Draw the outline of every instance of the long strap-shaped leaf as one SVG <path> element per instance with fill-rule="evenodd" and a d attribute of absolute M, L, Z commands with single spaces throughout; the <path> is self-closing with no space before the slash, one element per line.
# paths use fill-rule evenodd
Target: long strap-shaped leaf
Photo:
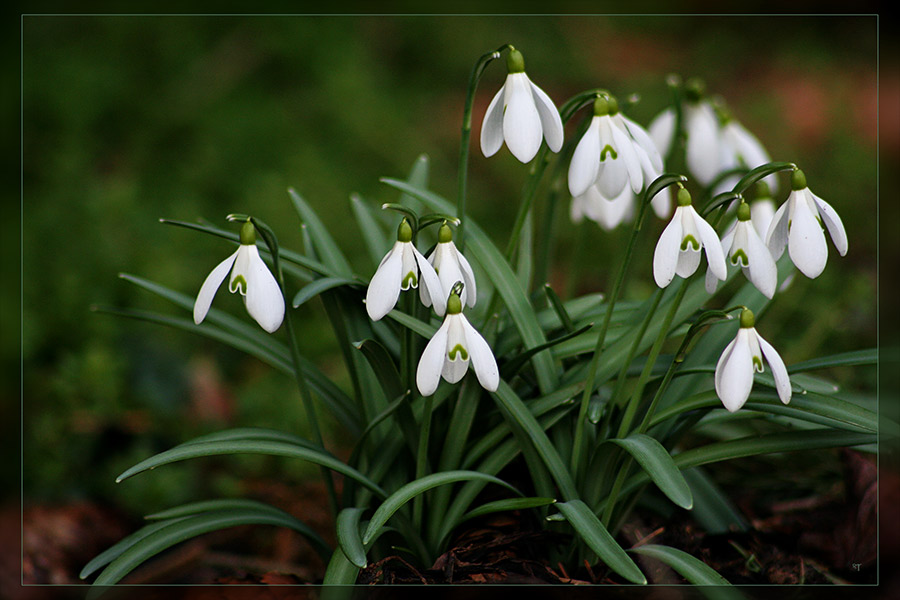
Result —
<path fill-rule="evenodd" d="M 315 249 L 323 264 L 339 277 L 353 278 L 353 271 L 348 262 L 341 252 L 338 246 L 312 207 L 293 189 L 289 189 L 288 191 L 295 208 L 303 222 L 306 226 L 312 239 Z"/>
<path fill-rule="evenodd" d="M 233 508 L 219 510 L 166 522 L 163 526 L 142 537 L 123 551 L 102 571 L 93 584 L 95 590 L 99 590 L 100 586 L 113 585 L 143 562 L 162 551 L 174 545 L 194 537 L 210 532 L 240 525 L 263 524 L 296 528 L 297 520 L 287 514 L 256 508 Z"/>
<path fill-rule="evenodd" d="M 386 499 L 375 511 L 362 538 L 362 543 L 367 544 L 372 541 L 394 513 L 414 497 L 435 487 L 461 481 L 482 480 L 495 483 L 521 495 L 513 486 L 496 477 L 475 471 L 457 470 L 426 475 L 403 486 Z"/>
<path fill-rule="evenodd" d="M 640 584 L 647 584 L 646 579 L 641 571 L 603 525 L 599 519 L 583 501 L 576 500 L 555 504 L 561 513 L 585 542 L 608 567 L 629 581 Z"/>
<path fill-rule="evenodd" d="M 355 480 L 381 497 L 388 496 L 377 484 L 361 473 L 324 451 L 276 440 L 239 439 L 235 440 L 189 443 L 181 445 L 153 456 L 128 469 L 116 478 L 118 482 L 150 469 L 167 464 L 193 458 L 220 455 L 249 453 L 282 456 L 305 460 L 333 470 Z"/>
<path fill-rule="evenodd" d="M 623 448 L 635 459 L 661 491 L 674 503 L 684 509 L 691 509 L 693 505 L 693 500 L 690 488 L 671 456 L 661 443 L 654 438 L 645 434 L 635 433 L 625 438 L 608 440 Z"/>
<path fill-rule="evenodd" d="M 466 224 L 467 248 L 482 267 L 490 275 L 495 286 L 518 330 L 526 347 L 539 347 L 547 341 L 544 333 L 534 316 L 534 311 L 529 300 L 516 275 L 501 253 L 482 230 L 470 220 Z M 413 186 L 405 182 L 384 177 L 382 181 L 419 199 L 435 211 L 450 214 L 455 210 L 452 204 L 434 193 Z M 549 393 L 555 386 L 558 381 L 558 375 L 549 351 L 543 351 L 535 355 L 532 360 L 542 393 Z"/>
<path fill-rule="evenodd" d="M 731 586 L 728 581 L 705 563 L 693 556 L 679 549 L 667 546 L 649 544 L 633 548 L 629 551 L 645 556 L 656 559 L 672 568 L 689 582 L 696 585 L 719 586 Z M 717 591 L 713 597 L 725 600 L 738 599 L 744 597 L 736 590 L 725 589 Z"/>
<path fill-rule="evenodd" d="M 336 521 L 336 534 L 340 548 L 353 565 L 359 568 L 365 568 L 367 563 L 366 556 L 366 551 L 361 539 L 359 530 L 360 522 L 360 518 L 365 509 L 352 507 L 343 509 L 338 515 Z"/>

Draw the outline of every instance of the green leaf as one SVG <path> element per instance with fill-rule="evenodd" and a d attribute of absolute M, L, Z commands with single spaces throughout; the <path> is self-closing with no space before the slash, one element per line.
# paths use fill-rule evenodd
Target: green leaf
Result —
<path fill-rule="evenodd" d="M 691 509 L 693 505 L 693 500 L 690 488 L 667 450 L 654 438 L 645 434 L 635 433 L 623 439 L 611 439 L 610 442 L 623 448 L 635 459 L 661 491 L 674 503 L 684 509 Z"/>
<path fill-rule="evenodd" d="M 718 487 L 711 477 L 707 475 L 701 467 L 683 470 L 683 475 L 690 486 L 694 500 L 693 518 L 700 524 L 707 533 L 714 534 L 723 534 L 732 531 L 747 531 L 746 521 L 743 516 L 724 493 Z"/>
<path fill-rule="evenodd" d="M 338 515 L 336 521 L 336 533 L 338 542 L 341 549 L 353 565 L 361 569 L 366 567 L 367 562 L 366 557 L 366 551 L 361 538 L 359 528 L 360 518 L 365 509 L 360 508 L 344 508 Z"/>
<path fill-rule="evenodd" d="M 494 501 L 483 504 L 465 514 L 459 522 L 463 522 L 477 517 L 498 512 L 502 512 L 535 508 L 553 504 L 557 501 L 553 498 L 537 497 L 525 497 L 523 498 L 513 498 Z"/>
<path fill-rule="evenodd" d="M 509 313 L 518 330 L 526 347 L 537 347 L 547 342 L 544 333 L 536 319 L 530 302 L 516 275 L 501 253 L 477 224 L 470 220 L 466 223 L 467 241 L 467 248 L 482 267 L 485 272 L 490 273 L 496 290 L 506 305 Z M 429 191 L 420 189 L 402 181 L 383 177 L 383 182 L 397 189 L 409 193 L 422 201 L 433 210 L 452 214 L 456 208 L 446 200 Z M 551 354 L 547 352 L 540 352 L 532 358 L 539 385 L 543 393 L 549 393 L 558 384 L 558 378 Z"/>
<path fill-rule="evenodd" d="M 235 526 L 253 524 L 264 524 L 294 528 L 300 522 L 285 513 L 279 514 L 271 511 L 254 509 L 225 509 L 217 511 L 159 524 L 163 526 L 144 536 L 122 552 L 102 571 L 93 584 L 94 587 L 113 585 L 146 560 L 166 549 L 179 543 L 202 534 Z"/>
<path fill-rule="evenodd" d="M 534 355 L 546 349 L 551 348 L 568 340 L 587 332 L 594 324 L 590 323 L 577 330 L 565 334 L 536 347 L 525 350 L 518 354 L 512 359 L 502 366 L 502 377 L 508 380 L 512 378 Z"/>
<path fill-rule="evenodd" d="M 393 309 L 386 316 L 406 327 L 422 337 L 429 340 L 434 336 L 438 328 L 430 324 L 420 320 L 398 309 Z"/>
<path fill-rule="evenodd" d="M 353 270 L 329 232 L 310 205 L 293 189 L 287 190 L 302 222 L 306 225 L 322 263 L 336 275 L 342 277 L 353 278 Z"/>
<path fill-rule="evenodd" d="M 168 521 L 159 523 L 154 523 L 143 527 L 118 542 L 89 561 L 81 571 L 79 575 L 79 579 L 85 579 L 98 570 L 114 560 L 127 550 L 149 536 L 167 527 L 179 519 L 173 519 Z"/>
<path fill-rule="evenodd" d="M 235 428 L 212 433 L 199 436 L 179 445 L 184 446 L 189 444 L 209 442 L 218 442 L 238 440 L 264 440 L 279 441 L 317 450 L 322 449 L 313 442 L 295 434 L 270 429 L 246 427 L 248 428 Z"/>
<path fill-rule="evenodd" d="M 367 544 L 374 539 L 393 514 L 414 497 L 435 487 L 461 481 L 476 480 L 481 480 L 495 483 L 521 495 L 516 489 L 499 478 L 474 471 L 458 470 L 431 474 L 415 480 L 401 487 L 383 502 L 378 508 L 370 521 L 363 538 L 363 543 Z"/>
<path fill-rule="evenodd" d="M 333 470 L 353 479 L 382 497 L 387 495 L 379 486 L 364 475 L 323 450 L 318 450 L 280 441 L 267 440 L 239 439 L 236 440 L 186 443 L 153 456 L 128 469 L 117 477 L 116 481 L 120 482 L 144 471 L 175 462 L 200 457 L 244 453 L 274 455 L 305 460 Z"/>
<path fill-rule="evenodd" d="M 639 584 L 647 584 L 646 579 L 638 567 L 607 530 L 599 519 L 582 500 L 573 500 L 554 505 L 566 519 L 585 542 L 608 567 L 629 581 Z"/>
<path fill-rule="evenodd" d="M 730 586 L 729 582 L 701 560 L 679 549 L 667 546 L 648 544 L 633 548 L 629 551 L 658 560 L 670 567 L 692 584 L 697 585 Z M 716 594 L 715 598 L 741 598 L 742 596 L 736 591 L 725 595 L 726 590 L 722 590 L 723 595 Z"/>
<path fill-rule="evenodd" d="M 379 224 L 374 212 L 363 200 L 358 194 L 351 194 L 350 199 L 352 208 L 361 232 L 369 257 L 374 264 L 378 265 L 391 246 L 390 238 Z"/>
<path fill-rule="evenodd" d="M 354 286 L 358 287 L 363 286 L 361 282 L 357 280 L 345 278 L 327 277 L 317 279 L 308 284 L 298 291 L 293 300 L 292 304 L 295 309 L 307 301 L 323 292 L 337 287 L 346 286 Z"/>
<path fill-rule="evenodd" d="M 843 353 L 813 359 L 788 366 L 788 372 L 791 374 L 813 370 L 843 366 L 853 366 L 875 364 L 878 362 L 878 349 L 876 348 L 862 350 Z"/>
<path fill-rule="evenodd" d="M 572 333 L 575 329 L 573 322 L 564 304 L 556 293 L 552 288 L 548 282 L 544 287 L 545 292 L 552 308 L 558 317 L 560 322 L 567 333 Z"/>

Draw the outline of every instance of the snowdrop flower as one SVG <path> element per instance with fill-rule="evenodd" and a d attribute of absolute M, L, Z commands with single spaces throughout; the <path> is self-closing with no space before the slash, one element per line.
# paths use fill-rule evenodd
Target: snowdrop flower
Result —
<path fill-rule="evenodd" d="M 473 271 L 468 261 L 459 251 L 452 240 L 452 231 L 445 221 L 439 229 L 438 238 L 438 244 L 428 258 L 429 263 L 433 266 L 438 275 L 442 290 L 451 290 L 456 283 L 461 281 L 464 285 L 460 295 L 462 303 L 471 307 L 475 305 L 477 297 L 476 285 Z M 420 296 L 425 306 L 431 306 L 432 301 L 427 286 L 420 286 Z"/>
<path fill-rule="evenodd" d="M 283 321 L 285 305 L 282 293 L 278 283 L 258 253 L 254 225 L 248 220 L 242 227 L 240 234 L 240 246 L 236 251 L 213 269 L 202 284 L 194 305 L 193 314 L 195 324 L 199 324 L 205 319 L 217 290 L 230 272 L 229 289 L 233 293 L 239 291 L 243 298 L 246 309 L 264 330 L 271 333 L 277 330 Z"/>
<path fill-rule="evenodd" d="M 791 178 L 792 191 L 788 198 L 776 212 L 769 227 L 766 239 L 766 244 L 776 261 L 783 253 L 787 245 L 790 257 L 795 266 L 807 277 L 814 278 L 821 274 L 826 264 L 828 251 L 823 228 L 824 223 L 840 255 L 845 256 L 848 250 L 848 239 L 841 219 L 829 204 L 811 192 L 807 186 L 805 175 L 800 169 L 793 171 Z"/>
<path fill-rule="evenodd" d="M 751 215 L 751 207 L 742 201 L 737 210 L 737 222 L 722 239 L 722 247 L 730 264 L 741 268 L 745 276 L 762 294 L 771 299 L 774 295 L 777 285 L 777 268 L 775 262 L 752 222 Z M 718 281 L 710 269 L 706 276 L 706 291 L 711 294 L 715 291 Z"/>
<path fill-rule="evenodd" d="M 433 267 L 415 247 L 412 242 L 413 231 L 405 217 L 398 228 L 397 241 L 380 263 L 368 286 L 366 297 L 366 307 L 368 314 L 373 321 L 379 320 L 394 308 L 402 290 L 424 286 L 428 289 L 422 298 L 428 297 L 433 303 L 435 312 L 441 317 L 446 310 L 444 296 L 438 276 Z"/>
<path fill-rule="evenodd" d="M 496 391 L 499 385 L 499 371 L 491 348 L 478 331 L 473 327 L 462 313 L 462 302 L 457 292 L 458 284 L 448 297 L 445 320 L 425 348 L 418 364 L 416 376 L 417 386 L 422 396 L 429 396 L 435 392 L 442 377 L 451 384 L 461 380 L 467 371 L 471 362 L 479 383 L 488 391 Z"/>
<path fill-rule="evenodd" d="M 662 160 L 649 135 L 635 123 L 618 114 L 618 102 L 611 96 L 601 95 L 594 102 L 594 116 L 588 128 L 575 149 L 568 173 L 568 185 L 572 197 L 582 196 L 594 185 L 604 198 L 613 199 L 618 197 L 629 187 L 635 195 L 644 187 L 646 173 L 650 181 L 662 171 Z"/>
<path fill-rule="evenodd" d="M 715 371 L 715 387 L 717 395 L 729 412 L 735 412 L 745 404 L 753 385 L 754 372 L 763 372 L 763 356 L 768 363 L 774 377 L 776 390 L 781 401 L 787 405 L 790 401 L 792 392 L 789 376 L 783 361 L 775 349 L 756 332 L 754 325 L 754 315 L 749 309 L 743 309 L 740 319 L 740 328 L 734 340 L 726 347 L 718 361 Z"/>
<path fill-rule="evenodd" d="M 676 274 L 683 278 L 688 277 L 695 272 L 700 262 L 700 248 L 705 250 L 709 267 L 713 275 L 720 280 L 725 280 L 727 272 L 722 246 L 715 231 L 696 211 L 691 204 L 691 195 L 685 188 L 679 188 L 677 196 L 677 206 L 672 219 L 661 235 L 656 246 L 653 259 L 653 268 L 654 278 L 658 286 L 662 288 L 667 286 Z"/>
<path fill-rule="evenodd" d="M 574 223 L 580 223 L 585 216 L 596 223 L 602 228 L 608 231 L 613 229 L 623 222 L 632 218 L 634 210 L 635 194 L 628 188 L 623 189 L 619 196 L 609 199 L 605 198 L 597 186 L 593 185 L 583 194 L 573 198 L 570 207 L 570 217 Z"/>
<path fill-rule="evenodd" d="M 703 97 L 703 84 L 695 80 L 687 84 L 685 90 L 686 100 L 682 105 L 683 130 L 686 138 L 685 159 L 688 170 L 698 182 L 705 186 L 709 185 L 720 172 L 719 127 L 718 117 L 711 103 Z M 662 154 L 667 155 L 675 139 L 676 115 L 675 110 L 670 107 L 661 112 L 648 126 L 649 134 Z"/>
<path fill-rule="evenodd" d="M 507 58 L 508 75 L 504 84 L 491 101 L 485 114 L 481 131 L 481 148 L 485 158 L 494 155 L 505 141 L 510 151 L 519 161 L 526 163 L 533 159 L 540 147 L 542 138 L 546 139 L 548 147 L 555 153 L 561 149 L 563 138 L 563 124 L 557 108 L 547 94 L 531 82 L 524 69 L 524 59 L 519 51 L 511 49 Z"/>
<path fill-rule="evenodd" d="M 724 108 L 720 107 L 721 121 L 721 126 L 719 130 L 719 147 L 720 159 L 719 172 L 724 172 L 740 167 L 752 169 L 767 163 L 771 162 L 769 155 L 759 140 L 728 113 Z M 739 176 L 735 175 L 725 179 L 717 188 L 714 193 L 731 190 L 739 180 Z M 778 187 L 778 182 L 776 177 L 773 173 L 764 179 L 771 189 L 777 193 Z"/>
<path fill-rule="evenodd" d="M 757 185 L 757 195 L 755 200 L 750 204 L 751 220 L 755 229 L 762 239 L 765 239 L 770 225 L 775 213 L 775 203 L 771 196 L 769 185 L 764 181 L 760 181 Z"/>

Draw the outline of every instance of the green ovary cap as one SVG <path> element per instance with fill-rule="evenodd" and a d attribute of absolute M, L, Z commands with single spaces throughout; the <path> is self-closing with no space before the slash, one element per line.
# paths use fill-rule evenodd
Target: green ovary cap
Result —
<path fill-rule="evenodd" d="M 739 205 L 737 211 L 737 219 L 740 221 L 747 221 L 751 219 L 751 211 L 750 207 L 747 203 L 742 201 Z"/>
<path fill-rule="evenodd" d="M 240 232 L 240 245 L 255 245 L 256 241 L 256 235 L 255 228 L 251 221 L 247 220 L 243 225 Z"/>
<path fill-rule="evenodd" d="M 605 116 L 613 113 L 613 106 L 610 97 L 604 95 L 596 98 L 594 104 L 594 116 Z"/>
<path fill-rule="evenodd" d="M 397 240 L 401 242 L 407 243 L 412 241 L 413 233 L 412 228 L 405 217 L 401 222 L 398 228 Z"/>
<path fill-rule="evenodd" d="M 755 325 L 755 320 L 753 312 L 750 310 L 745 308 L 742 311 L 740 318 L 740 328 L 753 328 Z"/>
<path fill-rule="evenodd" d="M 677 206 L 689 206 L 692 204 L 692 200 L 690 192 L 685 188 L 682 187 L 678 190 L 677 195 Z"/>
<path fill-rule="evenodd" d="M 439 243 L 448 243 L 452 241 L 452 231 L 445 221 L 441 226 L 439 230 L 438 239 Z"/>
<path fill-rule="evenodd" d="M 462 312 L 462 304 L 459 297 L 455 291 L 450 294 L 447 303 L 446 315 L 458 314 Z"/>
<path fill-rule="evenodd" d="M 507 63 L 508 73 L 519 73 L 525 71 L 523 54 L 514 48 L 510 50 L 510 51 L 507 57 Z"/>
<path fill-rule="evenodd" d="M 701 100 L 705 93 L 705 85 L 703 81 L 696 78 L 691 78 L 685 85 L 685 95 L 688 100 L 694 102 Z"/>
<path fill-rule="evenodd" d="M 797 169 L 792 172 L 791 177 L 791 182 L 792 190 L 797 191 L 807 188 L 807 183 L 805 175 L 803 171 L 799 169 Z"/>

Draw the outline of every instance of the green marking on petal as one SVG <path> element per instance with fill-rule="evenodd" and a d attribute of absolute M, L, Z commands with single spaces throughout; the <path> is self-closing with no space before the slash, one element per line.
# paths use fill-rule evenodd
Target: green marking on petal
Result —
<path fill-rule="evenodd" d="M 601 162 L 606 161 L 606 155 L 609 154 L 612 156 L 612 160 L 617 159 L 617 154 L 615 150 L 608 144 L 602 149 L 600 157 Z"/>
<path fill-rule="evenodd" d="M 692 246 L 695 251 L 700 251 L 701 245 L 699 241 L 695 239 L 693 235 L 688 234 L 683 240 L 680 248 L 682 251 L 686 251 L 689 245 Z"/>
<path fill-rule="evenodd" d="M 401 289 L 406 290 L 410 288 L 417 288 L 417 284 L 418 282 L 416 272 L 410 271 L 403 279 L 401 283 Z"/>
<path fill-rule="evenodd" d="M 747 256 L 743 249 L 739 249 L 733 253 L 730 260 L 732 265 L 740 265 L 744 267 L 749 266 L 749 261 Z"/>
<path fill-rule="evenodd" d="M 764 372 L 763 364 L 761 357 L 757 356 L 753 356 L 752 359 L 755 371 L 760 373 Z"/>
<path fill-rule="evenodd" d="M 246 295 L 247 289 L 247 283 L 245 278 L 241 275 L 236 275 L 230 282 L 229 286 L 229 290 L 233 293 L 240 291 L 241 295 Z"/>
<path fill-rule="evenodd" d="M 457 344 L 447 353 L 451 361 L 455 361 L 459 356 L 463 360 L 468 360 L 468 352 L 461 344 Z"/>

